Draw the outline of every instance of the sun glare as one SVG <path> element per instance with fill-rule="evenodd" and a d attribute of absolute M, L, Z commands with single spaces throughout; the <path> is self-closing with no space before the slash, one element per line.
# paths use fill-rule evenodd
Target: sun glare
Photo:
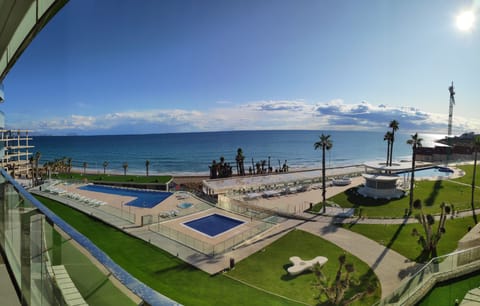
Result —
<path fill-rule="evenodd" d="M 471 29 L 473 27 L 475 19 L 474 13 L 471 11 L 464 11 L 457 16 L 456 21 L 457 28 L 462 31 L 467 31 Z"/>

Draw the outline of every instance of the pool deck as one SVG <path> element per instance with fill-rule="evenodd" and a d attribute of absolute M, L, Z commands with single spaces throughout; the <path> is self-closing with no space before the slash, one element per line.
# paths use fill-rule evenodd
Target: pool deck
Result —
<path fill-rule="evenodd" d="M 83 190 L 79 188 L 86 184 L 58 184 L 58 188 L 67 192 L 68 193 L 75 193 L 90 199 L 98 200 L 106 203 L 105 207 L 98 207 L 94 209 L 87 207 L 86 209 L 95 213 L 103 214 L 102 211 L 109 207 L 116 210 L 118 216 L 131 216 L 134 218 L 134 222 L 130 222 L 131 225 L 142 226 L 141 222 L 142 216 L 157 216 L 174 212 L 180 214 L 185 214 L 197 211 L 194 206 L 203 204 L 205 203 L 197 198 L 184 193 L 175 193 L 163 200 L 153 207 L 147 208 L 125 205 L 129 202 L 135 199 L 135 197 L 108 193 Z M 194 204 L 191 208 L 182 209 L 177 206 L 185 201 Z M 82 211 L 86 210 L 82 207 Z"/>

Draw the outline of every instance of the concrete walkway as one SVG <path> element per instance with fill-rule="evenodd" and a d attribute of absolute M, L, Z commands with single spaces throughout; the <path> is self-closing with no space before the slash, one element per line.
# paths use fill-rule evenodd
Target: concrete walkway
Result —
<path fill-rule="evenodd" d="M 391 294 L 395 289 L 399 287 L 404 278 L 418 270 L 421 266 L 392 250 L 364 236 L 337 226 L 333 224 L 329 224 L 321 222 L 309 222 L 301 224 L 296 228 L 309 232 L 333 243 L 362 260 L 370 266 L 377 276 L 382 286 L 382 299 Z"/>
<path fill-rule="evenodd" d="M 16 292 L 9 274 L 3 260 L 2 256 L 0 254 L 0 296 L 2 305 L 20 306 L 21 304 L 18 297 Z"/>

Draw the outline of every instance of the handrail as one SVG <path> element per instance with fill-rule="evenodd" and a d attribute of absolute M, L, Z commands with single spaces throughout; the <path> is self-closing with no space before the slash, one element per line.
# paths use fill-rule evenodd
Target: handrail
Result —
<path fill-rule="evenodd" d="M 417 301 L 430 291 L 435 286 L 437 282 L 455 278 L 471 272 L 480 269 L 480 259 L 478 258 L 478 251 L 480 250 L 480 246 L 476 246 L 468 249 L 461 250 L 457 250 L 451 253 L 443 255 L 433 258 L 426 263 L 410 277 L 403 282 L 393 293 L 374 304 L 375 305 L 388 305 L 392 304 L 390 301 L 396 300 L 395 305 L 405 305 L 406 300 L 410 303 L 413 300 Z M 434 272 L 427 276 L 421 274 L 428 273 L 427 269 L 431 269 L 433 265 L 440 264 L 450 258 L 454 260 L 458 260 L 458 255 L 468 253 L 473 254 L 477 254 L 477 256 L 473 256 L 472 260 L 459 265 L 457 264 L 448 270 Z M 401 301 L 404 294 L 398 295 L 397 291 L 403 288 L 404 286 L 419 277 L 424 280 L 408 290 L 408 294 L 402 303 Z"/>
<path fill-rule="evenodd" d="M 1 174 L 18 192 L 20 194 L 32 203 L 32 205 L 39 209 L 44 215 L 85 249 L 109 271 L 120 282 L 144 301 L 150 305 L 157 305 L 161 306 L 168 305 L 181 305 L 177 302 L 172 300 L 149 287 L 131 275 L 116 263 L 105 253 L 94 244 L 86 237 L 76 230 L 66 222 L 51 211 L 48 208 L 29 193 L 8 174 L 4 169 L 0 169 Z"/>

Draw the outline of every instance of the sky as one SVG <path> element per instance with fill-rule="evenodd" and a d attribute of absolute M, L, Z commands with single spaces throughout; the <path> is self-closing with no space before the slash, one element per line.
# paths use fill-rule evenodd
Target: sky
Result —
<path fill-rule="evenodd" d="M 237 0 L 161 0 L 70 0 L 36 37 L 4 80 L 5 101 L 0 108 L 5 114 L 7 128 L 29 129 L 43 135 L 135 134 L 237 130 L 273 130 L 282 129 L 387 131 L 390 120 L 398 120 L 402 132 L 426 132 L 447 134 L 449 99 L 448 88 L 453 80 L 456 92 L 453 119 L 453 133 L 480 132 L 480 1 L 422 0 L 389 1 L 379 0 L 298 0 Z M 457 16 L 464 10 L 473 10 L 476 19 L 471 29 L 461 30 L 456 26 Z"/>

